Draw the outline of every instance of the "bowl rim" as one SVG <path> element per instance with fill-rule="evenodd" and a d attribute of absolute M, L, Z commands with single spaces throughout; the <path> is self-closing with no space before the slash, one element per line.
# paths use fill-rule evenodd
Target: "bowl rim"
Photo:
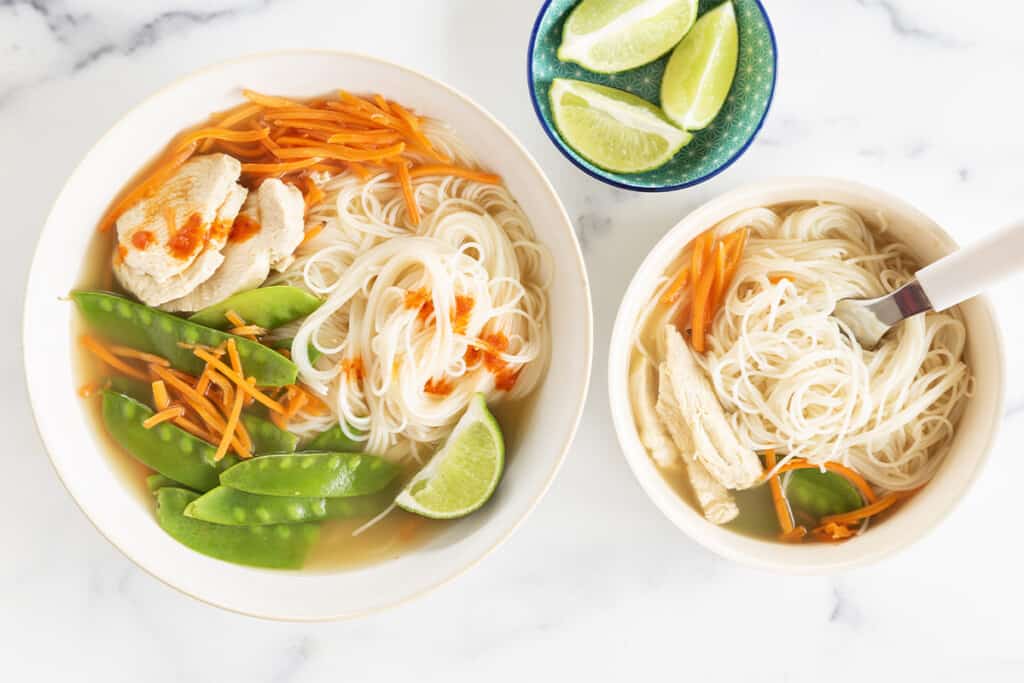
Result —
<path fill-rule="evenodd" d="M 577 168 L 592 178 L 618 188 L 633 191 L 651 193 L 676 191 L 697 185 L 713 178 L 726 170 L 742 157 L 753 143 L 763 127 L 773 103 L 778 75 L 778 45 L 776 35 L 770 18 L 761 0 L 752 0 L 758 8 L 768 30 L 771 45 L 772 61 L 772 79 L 768 98 L 763 112 L 756 126 L 742 146 L 728 159 L 712 171 L 690 181 L 668 185 L 654 186 L 644 186 L 619 180 L 608 175 L 602 171 L 589 168 L 583 164 L 568 150 L 567 145 L 544 117 L 540 109 L 536 84 L 533 74 L 533 65 L 536 41 L 540 32 L 540 26 L 554 0 L 544 0 L 535 20 L 528 45 L 526 63 L 528 84 L 532 108 L 545 134 L 563 156 Z"/>
<path fill-rule="evenodd" d="M 1003 421 L 1007 382 L 1003 333 L 992 302 L 984 293 L 970 300 L 983 312 L 987 326 L 983 331 L 991 340 L 995 352 L 992 362 L 997 384 L 991 391 L 993 407 L 982 448 L 978 449 L 970 470 L 952 497 L 902 540 L 883 547 L 869 548 L 852 557 L 813 560 L 770 557 L 766 548 L 777 544 L 732 533 L 722 537 L 708 530 L 704 518 L 674 491 L 666 495 L 664 481 L 639 438 L 628 394 L 625 390 L 623 361 L 628 362 L 632 333 L 625 320 L 634 300 L 642 296 L 641 282 L 669 247 L 674 247 L 686 222 L 693 216 L 710 212 L 730 203 L 740 204 L 772 192 L 796 194 L 810 191 L 857 194 L 882 198 L 894 209 L 921 217 L 935 226 L 934 235 L 955 248 L 958 243 L 937 223 L 914 206 L 893 194 L 864 183 L 826 176 L 776 177 L 746 184 L 717 195 L 688 212 L 665 233 L 651 249 L 637 268 L 623 296 L 616 314 L 609 346 L 607 377 L 612 420 L 621 452 L 634 476 L 649 499 L 669 520 L 693 541 L 716 554 L 741 565 L 782 574 L 801 575 L 830 574 L 869 564 L 906 550 L 939 527 L 964 499 L 987 464 Z M 804 201 L 798 198 L 779 202 Z"/>
<path fill-rule="evenodd" d="M 81 156 L 54 198 L 39 231 L 29 268 L 22 303 L 21 338 L 23 347 L 21 356 L 32 421 L 48 460 L 64 490 L 96 531 L 134 565 L 164 585 L 201 603 L 230 612 L 263 620 L 303 623 L 351 620 L 390 610 L 415 601 L 454 581 L 481 563 L 509 540 L 533 512 L 550 489 L 562 468 L 577 434 L 589 395 L 593 365 L 594 327 L 593 303 L 588 271 L 571 218 L 550 180 L 534 157 L 514 134 L 488 110 L 461 91 L 434 77 L 402 64 L 357 51 L 322 48 L 289 48 L 245 53 L 235 57 L 213 62 L 175 78 L 152 91 L 120 114 Z M 521 516 L 474 558 L 436 581 L 415 592 L 362 610 L 310 616 L 268 614 L 200 596 L 184 588 L 145 564 L 108 536 L 71 491 L 53 454 L 53 449 L 38 420 L 37 413 L 43 409 L 34 391 L 29 363 L 29 299 L 31 292 L 39 286 L 35 284 L 45 233 L 57 229 L 52 223 L 53 214 L 72 185 L 77 181 L 85 162 L 103 142 L 115 133 L 129 116 L 162 96 L 194 79 L 233 65 L 279 57 L 303 57 L 316 55 L 370 61 L 399 70 L 448 92 L 477 113 L 507 137 L 546 190 L 569 232 L 586 304 L 584 314 L 582 384 L 571 425 L 545 480 L 528 503 Z M 302 577 L 302 572 L 295 572 L 293 576 Z"/>

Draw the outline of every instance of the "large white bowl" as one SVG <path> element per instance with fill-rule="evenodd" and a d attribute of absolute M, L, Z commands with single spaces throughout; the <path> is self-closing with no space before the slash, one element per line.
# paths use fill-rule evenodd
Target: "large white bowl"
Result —
<path fill-rule="evenodd" d="M 44 227 L 32 266 L 26 296 L 24 327 L 25 366 L 32 405 L 41 436 L 62 482 L 97 529 L 127 556 L 158 579 L 198 599 L 231 610 L 269 618 L 307 620 L 342 618 L 371 612 L 416 597 L 460 574 L 502 543 L 534 507 L 553 480 L 575 434 L 587 391 L 592 352 L 592 316 L 589 289 L 581 254 L 568 216 L 541 169 L 509 131 L 478 105 L 438 81 L 402 67 L 365 56 L 337 52 L 303 51 L 251 56 L 202 70 L 161 90 L 126 115 L 92 149 L 67 181 Z M 79 279 L 85 252 L 100 216 L 119 188 L 168 142 L 170 135 L 240 101 L 242 87 L 290 96 L 313 96 L 342 87 L 354 92 L 384 93 L 423 113 L 449 122 L 489 168 L 501 174 L 553 255 L 556 277 L 549 295 L 553 350 L 547 378 L 531 397 L 522 426 L 508 433 L 511 457 L 502 484 L 491 503 L 419 549 L 394 560 L 365 568 L 323 574 L 261 570 L 225 563 L 197 554 L 168 537 L 156 524 L 148 502 L 128 491 L 83 409 L 72 371 L 71 304 L 64 299 Z"/>
<path fill-rule="evenodd" d="M 966 359 L 975 377 L 975 392 L 967 404 L 948 456 L 930 483 L 893 516 L 864 535 L 842 544 L 787 545 L 754 539 L 712 524 L 681 498 L 662 477 L 639 440 L 628 397 L 628 368 L 633 331 L 642 307 L 650 300 L 658 279 L 684 246 L 706 229 L 739 210 L 788 202 L 826 201 L 845 204 L 869 216 L 884 215 L 892 235 L 908 245 L 924 265 L 958 248 L 954 240 L 926 215 L 883 191 L 852 182 L 817 178 L 775 179 L 742 188 L 717 197 L 686 216 L 661 239 L 640 266 L 625 294 L 617 316 L 610 345 L 609 390 L 613 420 L 624 455 L 640 483 L 657 507 L 691 538 L 724 557 L 752 566 L 793 573 L 822 573 L 867 563 L 911 544 L 937 525 L 963 496 L 982 468 L 999 428 L 1005 389 L 1003 351 L 1000 332 L 987 297 L 976 297 L 961 306 L 967 329 Z"/>

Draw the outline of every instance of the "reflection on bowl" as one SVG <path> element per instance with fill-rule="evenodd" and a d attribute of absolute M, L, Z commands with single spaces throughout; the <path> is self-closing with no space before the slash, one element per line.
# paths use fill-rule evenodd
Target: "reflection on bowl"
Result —
<path fill-rule="evenodd" d="M 547 135 L 566 158 L 592 177 L 621 188 L 642 191 L 668 191 L 688 187 L 707 180 L 728 168 L 747 150 L 762 126 L 771 104 L 775 88 L 777 65 L 777 48 L 773 31 L 766 12 L 759 0 L 733 0 L 739 33 L 739 55 L 735 79 L 726 102 L 711 125 L 695 134 L 694 139 L 664 166 L 641 173 L 622 174 L 604 170 L 586 160 L 565 143 L 555 127 L 548 96 L 552 80 L 559 78 L 579 79 L 628 91 L 654 104 L 658 104 L 661 79 L 669 54 L 645 66 L 615 74 L 601 74 L 590 72 L 575 64 L 559 61 L 556 55 L 566 17 L 579 0 L 547 0 L 540 12 L 534 26 L 528 53 L 528 76 L 534 109 Z M 700 15 L 720 4 L 719 0 L 701 0 L 699 10 Z"/>

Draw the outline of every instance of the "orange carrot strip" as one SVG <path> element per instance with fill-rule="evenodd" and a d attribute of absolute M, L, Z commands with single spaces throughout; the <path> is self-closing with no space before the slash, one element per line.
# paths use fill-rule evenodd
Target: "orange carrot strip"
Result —
<path fill-rule="evenodd" d="M 679 297 L 687 282 L 690 271 L 689 266 L 684 266 L 672 281 L 661 298 L 661 303 L 668 305 L 674 303 Z"/>
<path fill-rule="evenodd" d="M 235 327 L 243 327 L 247 325 L 246 321 L 236 312 L 233 310 L 228 310 L 225 314 L 225 319 Z"/>
<path fill-rule="evenodd" d="M 431 142 L 423 132 L 420 119 L 407 110 L 398 103 L 390 102 L 391 108 L 406 125 L 411 136 L 418 146 L 422 147 L 427 153 L 441 163 L 447 164 L 451 162 L 451 159 L 434 148 Z"/>
<path fill-rule="evenodd" d="M 500 175 L 473 170 L 451 165 L 421 165 L 410 169 L 410 178 L 418 178 L 428 176 L 453 176 L 460 177 L 479 182 L 489 184 L 500 184 L 502 181 Z"/>
<path fill-rule="evenodd" d="M 691 288 L 695 289 L 703 277 L 705 265 L 708 259 L 710 243 L 713 239 L 713 235 L 711 229 L 701 234 L 694 240 L 690 266 L 691 278 Z"/>
<path fill-rule="evenodd" d="M 718 310 L 729 282 L 726 281 L 726 253 L 723 241 L 719 241 L 715 243 L 714 252 L 714 268 L 715 276 L 709 296 L 709 301 L 707 309 L 705 312 L 706 318 L 706 324 L 710 324 Z"/>
<path fill-rule="evenodd" d="M 183 135 L 176 143 L 176 149 L 182 149 L 190 146 L 200 141 L 209 139 L 234 142 L 252 142 L 267 138 L 269 134 L 269 129 L 263 128 L 256 130 L 241 131 L 221 128 L 202 128 Z"/>
<path fill-rule="evenodd" d="M 286 411 L 281 404 L 271 399 L 263 393 L 251 386 L 237 373 L 227 366 L 213 355 L 200 348 L 197 348 L 192 351 L 196 356 L 204 360 L 213 365 L 216 370 L 233 381 L 256 400 L 264 405 L 274 412 L 282 414 Z"/>
<path fill-rule="evenodd" d="M 749 228 L 742 228 L 731 233 L 724 238 L 728 253 L 727 272 L 725 278 L 727 284 L 731 282 L 739 266 L 745 246 L 749 236 Z"/>
<path fill-rule="evenodd" d="M 318 235 L 324 230 L 326 223 L 320 222 L 306 230 L 302 239 L 297 247 L 300 248 Z"/>
<path fill-rule="evenodd" d="M 805 537 L 807 533 L 807 528 L 801 525 L 800 526 L 796 526 L 788 532 L 781 534 L 779 540 L 783 542 L 795 542 L 799 541 Z"/>
<path fill-rule="evenodd" d="M 891 492 L 873 502 L 873 503 L 849 512 L 823 517 L 820 521 L 822 526 L 832 523 L 844 525 L 848 525 L 867 517 L 875 515 L 887 509 L 899 501 L 904 495 L 900 492 Z"/>
<path fill-rule="evenodd" d="M 792 516 L 781 487 L 780 477 L 776 474 L 770 478 L 769 485 L 774 506 L 783 536 L 787 535 L 794 531 L 794 524 Z M 767 469 L 770 470 L 776 466 L 776 455 L 774 449 L 768 449 L 765 453 L 765 458 Z"/>
<path fill-rule="evenodd" d="M 859 491 L 864 499 L 869 503 L 874 503 L 878 498 L 869 484 L 863 477 L 853 470 L 839 463 L 832 461 L 827 461 L 822 465 L 827 469 L 845 477 L 851 481 Z M 789 471 L 801 469 L 819 468 L 819 465 L 811 463 L 803 459 L 798 458 L 790 461 L 778 469 L 777 474 L 782 474 Z"/>
<path fill-rule="evenodd" d="M 243 405 L 243 392 L 239 391 L 235 395 L 232 408 L 220 442 L 214 456 L 214 461 L 220 461 L 227 452 L 235 433 L 236 427 L 239 423 L 241 412 Z"/>
<path fill-rule="evenodd" d="M 845 540 L 853 536 L 854 532 L 847 526 L 833 522 L 829 522 L 814 529 L 812 533 L 818 540 L 826 542 L 837 542 Z"/>
<path fill-rule="evenodd" d="M 397 176 L 402 189 L 403 196 L 405 201 L 410 221 L 414 225 L 418 225 L 420 221 L 420 217 L 409 172 L 409 164 L 406 160 L 401 160 L 396 163 L 397 169 Z"/>
<path fill-rule="evenodd" d="M 274 152 L 277 157 L 283 159 L 294 159 L 315 157 L 319 159 L 337 159 L 343 161 L 368 161 L 381 160 L 401 154 L 405 149 L 405 143 L 400 143 L 375 150 L 363 150 L 348 146 L 324 144 L 315 146 L 282 148 Z"/>
<path fill-rule="evenodd" d="M 142 422 L 142 426 L 146 429 L 150 429 L 164 422 L 183 417 L 185 413 L 185 409 L 179 405 L 173 405 L 157 412 Z"/>
<path fill-rule="evenodd" d="M 114 369 L 130 377 L 144 381 L 148 380 L 148 376 L 142 371 L 126 363 L 118 358 L 94 338 L 88 335 L 82 335 L 80 338 L 80 343 L 95 356 Z"/>
<path fill-rule="evenodd" d="M 187 161 L 195 151 L 196 145 L 188 145 L 176 149 L 167 155 L 153 170 L 147 177 L 136 185 L 113 204 L 100 221 L 98 228 L 101 232 L 109 230 L 124 211 L 151 194 L 177 171 L 179 167 Z"/>
<path fill-rule="evenodd" d="M 128 347 L 116 345 L 109 345 L 108 350 L 116 356 L 134 359 L 143 361 L 147 363 L 159 365 L 163 367 L 170 367 L 170 362 L 164 358 L 156 355 L 144 352 Z"/>
<path fill-rule="evenodd" d="M 162 380 L 156 380 L 151 383 L 154 404 L 158 411 L 164 410 L 170 405 L 170 401 L 165 384 Z"/>
<path fill-rule="evenodd" d="M 705 349 L 705 330 L 710 293 L 715 275 L 715 268 L 713 264 L 709 264 L 704 269 L 694 292 L 691 321 L 691 344 L 697 352 L 703 353 Z"/>
<path fill-rule="evenodd" d="M 264 107 L 275 108 L 286 108 L 303 107 L 300 103 L 283 97 L 267 95 L 248 89 L 242 89 L 243 96 L 251 102 Z"/>
<path fill-rule="evenodd" d="M 264 108 L 257 104 L 246 103 L 237 106 L 224 112 L 220 117 L 213 122 L 212 126 L 218 128 L 229 129 L 258 113 Z M 213 143 L 213 139 L 206 139 L 200 147 L 200 152 L 207 152 Z"/>
<path fill-rule="evenodd" d="M 265 163 L 242 163 L 241 168 L 243 173 L 273 176 L 278 176 L 293 171 L 304 169 L 318 164 L 322 159 L 319 157 L 312 157 L 289 162 Z"/>

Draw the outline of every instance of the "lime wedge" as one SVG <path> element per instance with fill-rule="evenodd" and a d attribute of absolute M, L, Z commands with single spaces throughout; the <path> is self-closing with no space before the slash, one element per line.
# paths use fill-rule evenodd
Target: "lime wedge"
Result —
<path fill-rule="evenodd" d="M 549 93 L 555 124 L 563 139 L 579 154 L 599 167 L 610 171 L 627 173 L 647 171 L 663 165 L 692 138 L 690 134 L 674 126 L 657 107 L 638 97 L 617 89 L 570 79 L 555 79 L 552 83 Z"/>
<path fill-rule="evenodd" d="M 728 2 L 703 15 L 674 51 L 667 63 L 661 86 L 661 102 L 664 112 L 677 124 L 687 130 L 700 130 L 712 122 L 726 99 L 734 78 L 738 55 L 738 33 L 732 2 Z"/>
<path fill-rule="evenodd" d="M 501 431 L 494 417 L 488 410 L 482 394 L 476 394 L 445 444 L 396 498 L 396 504 L 403 509 L 429 518 L 446 519 L 464 516 L 478 509 L 491 497 L 502 475 L 504 463 L 504 444 Z"/>
<path fill-rule="evenodd" d="M 559 60 L 577 63 L 592 71 L 603 73 L 619 72 L 649 63 L 669 51 L 683 37 L 693 24 L 697 14 L 698 0 L 583 0 L 571 13 L 564 24 L 562 41 L 557 54 Z"/>

